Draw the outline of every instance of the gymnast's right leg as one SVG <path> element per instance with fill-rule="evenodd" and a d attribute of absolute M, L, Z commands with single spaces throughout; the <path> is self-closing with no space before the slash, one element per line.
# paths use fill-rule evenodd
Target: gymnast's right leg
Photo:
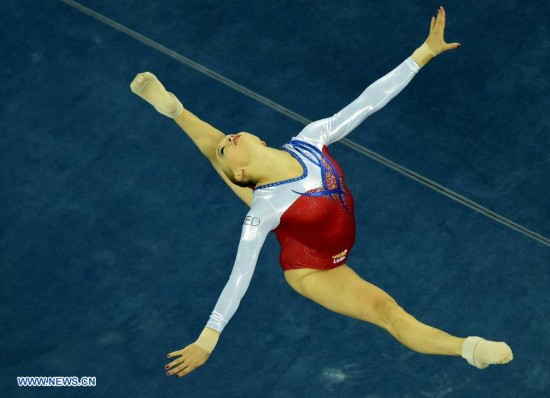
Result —
<path fill-rule="evenodd" d="M 462 356 L 472 365 L 481 369 L 493 364 L 503 364 L 513 360 L 512 352 L 506 343 L 488 341 L 477 337 L 459 338 L 422 323 L 406 312 L 384 291 L 359 277 L 347 264 L 330 270 L 322 271 L 309 269 L 291 270 L 285 272 L 285 277 L 290 285 L 299 293 L 330 310 L 377 325 L 387 331 L 405 346 L 417 352 L 427 354 Z"/>

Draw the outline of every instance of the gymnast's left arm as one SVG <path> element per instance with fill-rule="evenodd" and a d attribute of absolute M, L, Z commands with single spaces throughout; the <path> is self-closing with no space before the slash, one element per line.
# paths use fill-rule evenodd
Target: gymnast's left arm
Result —
<path fill-rule="evenodd" d="M 303 129 L 299 136 L 321 145 L 328 145 L 345 137 L 367 118 L 382 108 L 403 90 L 409 83 L 420 69 L 436 56 L 442 53 L 459 47 L 460 43 L 446 43 L 444 39 L 444 32 L 446 15 L 444 9 L 440 6 L 436 17 L 432 17 L 429 35 L 423 44 L 408 58 L 393 70 L 372 84 L 356 99 L 339 112 L 331 117 L 311 123 Z"/>
<path fill-rule="evenodd" d="M 269 232 L 278 226 L 279 219 L 270 204 L 260 199 L 253 202 L 251 208 L 244 221 L 239 247 L 231 275 L 216 304 L 205 327 L 197 340 L 183 349 L 168 354 L 168 358 L 175 358 L 170 364 L 166 365 L 167 375 L 176 375 L 181 378 L 205 363 L 214 349 L 223 330 L 236 311 L 249 286 L 257 261 L 261 249 Z"/>

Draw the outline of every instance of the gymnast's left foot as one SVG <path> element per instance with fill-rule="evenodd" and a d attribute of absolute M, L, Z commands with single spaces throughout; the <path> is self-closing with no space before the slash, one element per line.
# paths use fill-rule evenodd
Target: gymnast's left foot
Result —
<path fill-rule="evenodd" d="M 174 118 L 180 115 L 183 111 L 183 107 L 181 103 L 174 94 L 168 92 L 154 74 L 148 72 L 144 72 L 137 75 L 130 85 L 132 92 L 139 96 L 154 106 L 158 112 L 170 118 Z"/>
<path fill-rule="evenodd" d="M 480 337 L 471 337 L 466 338 L 466 339 L 462 347 L 462 357 L 468 361 L 472 365 L 480 369 L 484 369 L 490 365 L 497 364 L 505 364 L 509 362 L 513 359 L 513 354 L 511 349 L 505 342 L 495 342 L 486 340 Z"/>

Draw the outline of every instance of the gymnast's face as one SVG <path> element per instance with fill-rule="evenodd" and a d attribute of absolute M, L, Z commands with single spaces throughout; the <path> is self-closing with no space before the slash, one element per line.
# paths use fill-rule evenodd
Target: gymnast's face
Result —
<path fill-rule="evenodd" d="M 244 174 L 248 174 L 250 170 L 244 170 L 249 168 L 253 161 L 258 158 L 259 151 L 266 146 L 265 142 L 261 141 L 260 138 L 250 133 L 242 132 L 225 136 L 219 143 L 217 147 L 217 157 L 218 161 L 222 166 L 225 169 L 238 181 L 240 181 L 244 178 Z"/>

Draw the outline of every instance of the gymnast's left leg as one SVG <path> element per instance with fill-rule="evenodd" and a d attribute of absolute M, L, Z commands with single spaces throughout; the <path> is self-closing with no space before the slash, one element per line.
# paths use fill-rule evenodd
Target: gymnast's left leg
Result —
<path fill-rule="evenodd" d="M 317 303 L 335 312 L 374 324 L 386 330 L 400 342 L 414 351 L 425 354 L 447 355 L 462 356 L 471 364 L 479 368 L 484 368 L 492 364 L 503 364 L 513 360 L 512 352 L 506 343 L 489 341 L 477 337 L 459 338 L 427 325 L 420 322 L 401 308 L 392 297 L 376 286 L 364 280 L 345 264 L 333 269 L 325 271 L 309 269 L 289 270 L 285 272 L 285 278 L 294 290 Z"/>

